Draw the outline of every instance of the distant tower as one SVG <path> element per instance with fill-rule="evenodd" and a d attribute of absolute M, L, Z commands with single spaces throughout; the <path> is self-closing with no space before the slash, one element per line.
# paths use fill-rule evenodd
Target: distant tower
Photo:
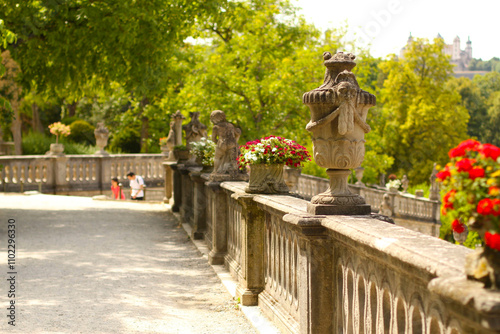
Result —
<path fill-rule="evenodd" d="M 453 41 L 453 47 L 452 60 L 459 60 L 460 58 L 460 51 L 461 53 L 460 44 L 460 39 L 457 35 Z"/>
<path fill-rule="evenodd" d="M 471 60 L 472 58 L 472 49 L 471 45 L 470 36 L 468 38 L 468 42 L 467 40 L 466 45 L 465 51 L 467 55 L 468 60 Z"/>
<path fill-rule="evenodd" d="M 404 54 L 409 46 L 413 41 L 413 38 L 410 31 L 410 34 L 408 38 L 406 46 L 401 49 L 400 51 L 399 58 L 402 59 L 404 58 Z"/>

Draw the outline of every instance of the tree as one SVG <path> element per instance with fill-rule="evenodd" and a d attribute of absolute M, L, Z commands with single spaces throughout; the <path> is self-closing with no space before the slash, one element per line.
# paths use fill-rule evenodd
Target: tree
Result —
<path fill-rule="evenodd" d="M 395 56 L 380 65 L 387 78 L 384 82 L 381 97 L 383 112 L 387 120 L 381 132 L 387 153 L 395 159 L 394 171 L 400 174 L 408 174 L 410 181 L 414 184 L 425 182 L 431 173 L 433 162 L 444 164 L 447 160 L 447 152 L 461 140 L 466 137 L 467 124 L 469 117 L 467 111 L 461 104 L 461 98 L 457 91 L 453 91 L 446 87 L 446 83 L 453 68 L 443 50 L 443 41 L 436 38 L 432 44 L 424 39 L 415 39 L 408 47 L 403 59 L 399 59 Z"/>
<path fill-rule="evenodd" d="M 9 117 L 3 121 L 10 125 L 15 147 L 15 155 L 22 155 L 21 130 L 21 126 L 22 124 L 20 114 L 20 109 L 22 90 L 20 86 L 18 85 L 17 80 L 19 73 L 19 66 L 10 56 L 10 51 L 4 51 L 0 57 L 2 59 L 1 66 L 6 70 L 0 80 L 0 95 L 9 103 L 0 109 L 4 109 L 3 114 Z M 12 119 L 8 116 L 13 116 Z"/>
<path fill-rule="evenodd" d="M 163 92 L 166 81 L 170 80 L 168 60 L 178 44 L 191 34 L 193 24 L 209 13 L 217 11 L 223 0 L 194 1 L 182 0 L 153 0 L 121 1 L 117 0 L 97 1 L 70 0 L 66 1 L 28 1 L 4 0 L 0 5 L 0 19 L 4 19 L 6 27 L 18 36 L 18 40 L 10 48 L 13 57 L 20 65 L 22 72 L 21 77 L 23 85 L 27 92 L 34 88 L 38 91 L 50 91 L 58 96 L 65 97 L 70 105 L 91 91 L 97 89 L 109 90 L 111 82 L 118 82 L 132 98 L 140 101 L 138 112 L 143 124 L 143 134 L 147 135 L 148 114 L 142 114 L 146 106 Z"/>

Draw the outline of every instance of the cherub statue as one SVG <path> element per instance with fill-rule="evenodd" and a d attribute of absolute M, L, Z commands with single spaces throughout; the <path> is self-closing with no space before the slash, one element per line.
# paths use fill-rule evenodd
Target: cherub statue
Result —
<path fill-rule="evenodd" d="M 207 138 L 207 126 L 200 122 L 199 119 L 200 112 L 190 112 L 191 121 L 182 127 L 185 132 L 186 136 L 186 145 L 189 150 L 190 148 L 190 143 L 199 141 L 203 138 Z"/>
<path fill-rule="evenodd" d="M 214 162 L 214 170 L 211 176 L 211 180 L 217 180 L 224 176 L 229 176 L 234 179 L 239 174 L 237 160 L 239 153 L 238 141 L 241 134 L 241 130 L 237 128 L 231 123 L 226 121 L 226 116 L 224 112 L 219 110 L 216 110 L 211 113 L 210 119 L 214 125 L 212 133 L 212 141 L 216 143 Z"/>
<path fill-rule="evenodd" d="M 98 154 L 107 154 L 107 153 L 104 149 L 104 148 L 107 144 L 109 136 L 109 131 L 105 126 L 104 122 L 98 122 L 96 127 L 94 131 L 95 139 L 96 137 L 96 145 L 99 149 L 100 150 L 95 153 Z"/>
<path fill-rule="evenodd" d="M 393 215 L 392 207 L 390 197 L 390 195 L 386 193 L 385 195 L 384 193 L 382 204 L 381 202 L 380 207 L 379 214 L 384 215 L 390 217 Z"/>

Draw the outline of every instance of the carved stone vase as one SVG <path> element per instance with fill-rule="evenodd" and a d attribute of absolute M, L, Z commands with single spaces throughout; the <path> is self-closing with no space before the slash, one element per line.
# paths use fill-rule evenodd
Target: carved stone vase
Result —
<path fill-rule="evenodd" d="M 249 186 L 244 190 L 248 193 L 273 194 L 288 194 L 289 190 L 285 182 L 283 172 L 284 168 L 284 164 L 273 164 L 269 165 L 263 164 L 254 164 L 250 166 Z"/>
<path fill-rule="evenodd" d="M 185 163 L 189 158 L 190 157 L 189 150 L 184 150 L 174 149 L 174 155 L 177 160 L 177 163 Z"/>
<path fill-rule="evenodd" d="M 109 137 L 109 130 L 105 127 L 104 122 L 99 122 L 94 132 L 96 140 L 96 145 L 99 150 L 94 154 L 104 155 L 108 155 L 108 154 L 104 149 L 107 145 Z"/>
<path fill-rule="evenodd" d="M 355 65 L 355 55 L 340 52 L 332 56 L 328 51 L 323 54 L 326 71 L 323 85 L 303 95 L 303 103 L 310 108 L 311 119 L 305 128 L 312 133 L 314 161 L 321 167 L 327 168 L 327 173 L 330 179 L 329 189 L 324 193 L 314 196 L 308 206 L 308 211 L 313 214 L 342 215 L 359 215 L 370 214 L 370 207 L 361 196 L 350 192 L 348 185 L 348 178 L 351 173 L 350 169 L 359 168 L 364 158 L 365 150 L 364 134 L 369 132 L 370 128 L 366 121 L 368 109 L 376 104 L 375 96 L 360 89 L 355 76 L 351 71 Z"/>
<path fill-rule="evenodd" d="M 50 155 L 63 155 L 64 149 L 64 145 L 59 143 L 54 143 L 50 144 L 50 151 L 46 153 L 48 153 Z"/>

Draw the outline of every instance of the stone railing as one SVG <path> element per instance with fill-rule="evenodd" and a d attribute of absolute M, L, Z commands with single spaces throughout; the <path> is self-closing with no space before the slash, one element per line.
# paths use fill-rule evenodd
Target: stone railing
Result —
<path fill-rule="evenodd" d="M 39 156 L 0 156 L 0 163 L 3 167 L 0 172 L 0 191 L 9 192 L 17 192 L 31 190 L 37 190 L 47 193 L 63 194 L 72 192 L 109 190 L 111 177 L 117 177 L 119 181 L 128 184 L 126 173 L 130 170 L 143 177 L 148 187 L 162 186 L 165 178 L 162 163 L 164 156 L 160 154 L 119 154 L 117 155 L 73 155 L 51 156 L 47 155 Z"/>
<path fill-rule="evenodd" d="M 436 223 L 440 222 L 440 202 L 436 200 L 432 200 L 422 197 L 417 197 L 411 194 L 400 192 L 395 192 L 367 187 L 363 185 L 351 184 L 349 186 L 352 192 L 359 194 L 365 198 L 366 203 L 371 205 L 373 212 L 378 212 L 383 199 L 384 194 L 388 193 L 390 196 L 390 203 L 394 218 L 398 218 L 422 221 Z M 300 175 L 297 189 L 297 193 L 305 199 L 309 199 L 313 196 L 327 190 L 329 183 L 328 179 L 307 175 Z"/>
<path fill-rule="evenodd" d="M 207 174 L 200 174 L 199 169 L 188 169 L 180 165 L 171 164 L 174 181 L 173 194 L 174 202 L 172 207 L 180 211 L 183 222 L 191 225 L 193 238 L 204 238 L 209 249 L 209 262 L 226 266 L 237 283 L 237 295 L 243 305 L 259 305 L 264 313 L 285 333 L 500 333 L 500 294 L 483 288 L 481 283 L 467 280 L 464 273 L 464 261 L 469 249 L 378 220 L 371 217 L 327 216 L 313 216 L 306 211 L 307 201 L 292 196 L 246 194 L 245 190 L 246 182 L 209 182 Z"/>

